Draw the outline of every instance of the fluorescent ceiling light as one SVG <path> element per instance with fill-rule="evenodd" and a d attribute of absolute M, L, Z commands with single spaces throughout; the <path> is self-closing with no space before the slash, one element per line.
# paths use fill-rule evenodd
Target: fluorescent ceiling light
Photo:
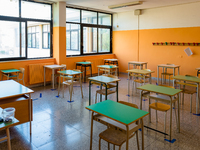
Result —
<path fill-rule="evenodd" d="M 109 9 L 113 9 L 125 7 L 137 5 L 140 5 L 144 2 L 140 1 L 134 1 L 136 2 L 132 2 L 120 4 L 108 6 Z"/>

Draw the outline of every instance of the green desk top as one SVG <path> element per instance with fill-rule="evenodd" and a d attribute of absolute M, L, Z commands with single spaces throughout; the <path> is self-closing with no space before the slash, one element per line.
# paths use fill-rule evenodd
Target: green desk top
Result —
<path fill-rule="evenodd" d="M 0 129 L 4 129 L 8 127 L 10 127 L 14 125 L 19 122 L 18 120 L 14 118 L 12 122 L 7 122 L 9 123 L 4 122 L 0 122 Z"/>
<path fill-rule="evenodd" d="M 136 89 L 138 89 L 151 92 L 155 92 L 156 93 L 165 95 L 169 96 L 173 96 L 181 92 L 182 90 L 170 88 L 169 87 L 159 86 L 151 84 L 148 84 L 141 86 Z"/>
<path fill-rule="evenodd" d="M 125 125 L 128 125 L 144 117 L 149 114 L 148 112 L 138 109 L 132 107 L 116 102 L 109 100 L 104 101 L 93 105 L 88 106 L 85 108 L 100 114 L 111 119 L 112 119 Z"/>
<path fill-rule="evenodd" d="M 66 75 L 75 75 L 83 73 L 82 72 L 71 70 L 66 70 L 62 71 L 58 71 L 58 73 Z"/>
<path fill-rule="evenodd" d="M 1 70 L 2 73 L 10 73 L 19 72 L 21 70 L 15 69 L 7 69 L 5 70 Z"/>
<path fill-rule="evenodd" d="M 118 68 L 118 66 L 114 65 L 99 65 L 96 67 L 103 68 L 108 68 L 109 69 L 114 68 Z"/>
<path fill-rule="evenodd" d="M 200 83 L 200 78 L 192 76 L 191 76 L 177 75 L 172 77 L 173 79 L 186 81 L 193 82 Z"/>
<path fill-rule="evenodd" d="M 84 65 L 91 64 L 91 62 L 76 62 L 76 64 L 80 64 Z"/>
<path fill-rule="evenodd" d="M 96 77 L 91 77 L 87 78 L 90 80 L 97 81 L 99 82 L 106 83 L 106 84 L 112 82 L 120 81 L 120 79 L 114 78 L 103 76 L 94 76 Z"/>
<path fill-rule="evenodd" d="M 127 72 L 135 73 L 140 74 L 147 74 L 154 73 L 156 71 L 151 71 L 138 69 L 130 69 L 132 70 L 127 70 Z"/>

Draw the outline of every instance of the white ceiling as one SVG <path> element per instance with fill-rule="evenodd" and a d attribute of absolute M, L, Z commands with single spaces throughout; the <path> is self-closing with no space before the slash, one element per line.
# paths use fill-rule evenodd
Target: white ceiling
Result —
<path fill-rule="evenodd" d="M 37 1 L 50 1 L 52 2 L 65 1 L 67 5 L 76 6 L 77 6 L 88 9 L 93 9 L 105 11 L 110 12 L 119 12 L 132 11 L 136 9 L 143 9 L 160 7 L 167 6 L 184 4 L 189 3 L 200 2 L 200 0 L 141 0 L 144 3 L 141 5 L 139 5 L 127 7 L 115 9 L 109 9 L 108 6 L 111 5 L 115 5 L 129 2 L 138 1 L 140 0 L 39 0 Z"/>

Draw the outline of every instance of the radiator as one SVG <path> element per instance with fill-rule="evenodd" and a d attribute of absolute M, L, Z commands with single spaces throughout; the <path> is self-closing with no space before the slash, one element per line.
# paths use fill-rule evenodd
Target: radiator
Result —
<path fill-rule="evenodd" d="M 47 65 L 52 65 L 55 63 L 43 63 L 39 64 L 31 64 L 28 66 L 29 70 L 29 84 L 35 84 L 44 82 L 44 67 L 42 66 Z M 45 70 L 46 74 L 45 72 L 46 77 L 46 81 L 51 81 L 51 78 L 52 70 L 48 69 Z"/>

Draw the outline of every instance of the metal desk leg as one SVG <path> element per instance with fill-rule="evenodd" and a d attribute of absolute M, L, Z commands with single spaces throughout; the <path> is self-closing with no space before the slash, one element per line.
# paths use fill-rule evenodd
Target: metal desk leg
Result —
<path fill-rule="evenodd" d="M 149 75 L 149 79 L 150 85 L 152 83 L 151 72 Z"/>
<path fill-rule="evenodd" d="M 116 84 L 117 84 L 116 88 L 116 92 L 117 96 L 116 94 L 117 100 L 118 103 L 118 80 L 117 82 Z"/>
<path fill-rule="evenodd" d="M 157 66 L 157 83 L 159 86 L 159 66 Z"/>
<path fill-rule="evenodd" d="M 72 97 L 73 87 L 74 75 L 72 78 L 72 82 L 70 90 L 70 103 L 72 101 Z"/>
<path fill-rule="evenodd" d="M 130 88 L 130 73 L 128 71 L 128 97 L 130 94 L 129 95 Z"/>
<path fill-rule="evenodd" d="M 31 98 L 31 94 L 29 94 L 29 117 L 30 121 L 29 119 L 30 125 L 30 135 L 31 137 L 32 129 L 32 105 Z"/>
<path fill-rule="evenodd" d="M 130 126 L 126 125 L 126 133 L 127 131 L 126 135 L 127 133 L 126 142 L 126 150 L 128 150 L 129 142 L 129 127 Z"/>
<path fill-rule="evenodd" d="M 89 82 L 89 105 L 91 105 L 91 79 Z"/>
<path fill-rule="evenodd" d="M 100 68 L 98 68 L 98 75 L 99 77 Z"/>
<path fill-rule="evenodd" d="M 82 98 L 83 98 L 83 94 L 82 87 L 81 74 L 79 76 L 80 87 L 81 89 Z"/>
<path fill-rule="evenodd" d="M 178 95 L 178 102 L 177 106 L 178 112 L 178 131 L 180 134 L 180 103 L 179 105 L 180 97 L 180 92 Z"/>
<path fill-rule="evenodd" d="M 91 129 L 90 133 L 91 131 L 90 136 L 90 150 L 92 150 L 92 145 L 93 131 L 93 118 L 94 112 L 92 112 L 91 117 Z"/>
<path fill-rule="evenodd" d="M 145 69 L 147 69 L 147 62 L 145 65 Z"/>
<path fill-rule="evenodd" d="M 44 68 L 44 86 L 46 86 L 46 82 L 45 73 L 45 66 Z"/>
<path fill-rule="evenodd" d="M 53 83 L 52 87 L 54 90 L 54 69 L 52 69 L 52 85 Z"/>
<path fill-rule="evenodd" d="M 143 91 L 141 89 L 140 96 L 140 108 L 142 111 L 142 99 Z"/>
<path fill-rule="evenodd" d="M 90 74 L 92 78 L 92 65 L 90 65 Z"/>
<path fill-rule="evenodd" d="M 60 88 L 61 76 L 60 74 L 59 78 L 59 82 L 58 91 L 58 98 L 59 96 Z M 63 80 L 64 80 L 64 79 L 63 78 Z"/>
<path fill-rule="evenodd" d="M 175 76 L 175 68 L 173 68 L 173 76 Z M 174 82 L 173 83 L 173 88 L 174 86 Z M 174 79 L 172 80 L 174 81 Z"/>
<path fill-rule="evenodd" d="M 86 82 L 86 66 L 84 66 L 84 82 Z"/>
<path fill-rule="evenodd" d="M 102 94 L 100 94 L 100 102 L 102 102 Z M 102 84 L 101 82 L 100 89 L 101 91 L 102 89 Z"/>
<path fill-rule="evenodd" d="M 143 121 L 143 117 L 141 120 L 141 128 L 142 132 L 141 130 L 142 134 L 142 150 L 144 150 L 144 130 L 143 126 L 144 128 Z"/>
<path fill-rule="evenodd" d="M 107 100 L 107 84 L 105 84 L 105 91 L 106 89 L 105 94 L 105 100 Z"/>
<path fill-rule="evenodd" d="M 197 89 L 196 102 L 196 114 L 199 114 L 199 84 L 197 82 Z"/>
<path fill-rule="evenodd" d="M 170 95 L 170 128 L 169 133 L 170 139 L 169 139 L 171 142 L 171 137 L 172 123 L 172 97 Z"/>

